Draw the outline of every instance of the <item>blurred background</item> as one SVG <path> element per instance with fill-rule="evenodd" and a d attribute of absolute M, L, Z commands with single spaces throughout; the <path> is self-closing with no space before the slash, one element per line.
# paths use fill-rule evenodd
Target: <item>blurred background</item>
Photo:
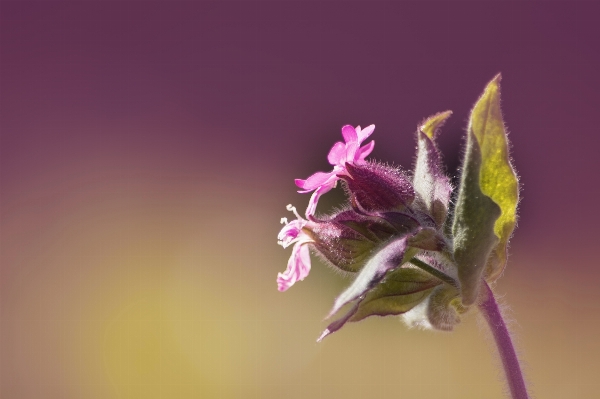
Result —
<path fill-rule="evenodd" d="M 417 122 L 436 112 L 450 109 L 455 112 L 439 138 L 449 172 L 456 178 L 469 110 L 487 83 L 498 71 L 503 73 L 503 109 L 513 147 L 512 154 L 523 185 L 519 226 L 513 238 L 509 266 L 496 287 L 512 325 L 532 394 L 539 398 L 593 398 L 598 391 L 600 308 L 598 246 L 599 154 L 600 30 L 597 23 L 598 3 L 454 2 L 341 3 L 335 2 L 1 2 L 0 7 L 0 237 L 0 397 L 19 398 L 503 398 L 503 375 L 485 326 L 472 313 L 451 333 L 410 331 L 396 317 L 374 318 L 350 325 L 318 345 L 315 340 L 327 324 L 323 319 L 337 294 L 351 282 L 314 260 L 311 275 L 285 293 L 276 291 L 276 273 L 284 270 L 290 253 L 275 244 L 286 203 L 304 210 L 310 196 L 297 194 L 293 180 L 328 168 L 326 156 L 344 124 L 376 125 L 373 158 L 411 168 Z M 318 208 L 324 212 L 344 199 L 340 189 L 324 197 Z"/>

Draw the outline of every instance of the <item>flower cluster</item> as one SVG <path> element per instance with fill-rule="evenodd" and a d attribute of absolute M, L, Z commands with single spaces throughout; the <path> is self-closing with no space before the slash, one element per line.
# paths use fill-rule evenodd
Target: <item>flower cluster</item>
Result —
<path fill-rule="evenodd" d="M 278 290 L 284 291 L 308 275 L 311 267 L 310 250 L 316 252 L 333 267 L 356 276 L 350 286 L 336 298 L 330 317 L 350 303 L 350 309 L 339 319 L 330 324 L 318 340 L 338 330 L 348 321 L 358 321 L 372 315 L 401 315 L 409 325 L 449 330 L 460 321 L 460 315 L 477 301 L 482 284 L 495 280 L 505 267 L 507 243 L 515 224 L 518 195 L 517 181 L 508 157 L 507 142 L 499 106 L 499 76 L 492 80 L 473 109 L 467 133 L 467 145 L 461 181 L 451 219 L 449 215 L 452 188 L 441 161 L 441 155 L 435 142 L 439 129 L 452 113 L 448 111 L 433 115 L 419 124 L 416 134 L 417 152 L 413 173 L 407 173 L 399 168 L 367 160 L 374 147 L 374 141 L 361 145 L 374 131 L 374 124 L 364 129 L 347 125 L 342 128 L 343 142 L 336 142 L 329 152 L 328 159 L 333 168 L 330 172 L 318 172 L 305 179 L 295 181 L 302 193 L 312 193 L 304 219 L 290 204 L 287 208 L 295 214 L 296 220 L 281 219 L 284 225 L 277 238 L 283 247 L 294 245 L 286 270 L 277 277 Z M 316 216 L 319 198 L 337 185 L 338 181 L 342 182 L 349 201 L 335 213 L 325 216 Z"/>

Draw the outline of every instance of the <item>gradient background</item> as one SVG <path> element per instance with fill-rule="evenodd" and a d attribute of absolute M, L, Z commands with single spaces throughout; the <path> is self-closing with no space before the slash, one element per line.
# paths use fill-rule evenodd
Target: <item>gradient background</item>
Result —
<path fill-rule="evenodd" d="M 276 246 L 276 235 L 289 202 L 304 210 L 309 196 L 296 194 L 293 180 L 327 168 L 326 154 L 345 124 L 376 124 L 374 158 L 410 167 L 415 147 L 413 132 L 421 118 L 450 108 L 455 112 L 439 139 L 450 173 L 456 174 L 468 112 L 487 82 L 498 72 L 503 72 L 503 108 L 522 185 L 521 220 L 512 242 L 510 263 L 496 290 L 505 300 L 532 392 L 539 398 L 593 398 L 600 392 L 600 307 L 598 246 L 600 41 L 598 3 L 336 3 L 16 2 L 0 3 L 1 250 L 0 397 L 17 398 L 502 398 L 503 384 L 494 349 L 472 314 L 452 334 L 409 330 L 395 318 L 373 318 L 348 326 L 319 345 L 315 343 L 334 298 L 349 282 L 315 261 L 310 277 L 283 294 L 276 291 L 275 274 L 284 270 L 290 251 Z M 321 211 L 343 199 L 339 192 L 323 197 Z"/>

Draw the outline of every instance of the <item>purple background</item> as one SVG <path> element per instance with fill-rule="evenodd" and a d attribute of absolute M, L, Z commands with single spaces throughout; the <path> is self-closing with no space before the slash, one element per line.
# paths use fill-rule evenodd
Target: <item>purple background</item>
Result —
<path fill-rule="evenodd" d="M 452 2 L 345 3 L 231 2 L 1 2 L 0 7 L 0 189 L 1 196 L 0 345 L 0 396 L 8 398 L 368 397 L 500 398 L 504 389 L 484 332 L 471 314 L 452 334 L 411 331 L 394 318 L 374 318 L 349 326 L 317 346 L 313 341 L 327 324 L 322 321 L 338 291 L 350 283 L 315 261 L 310 276 L 284 294 L 276 291 L 275 275 L 284 269 L 290 251 L 276 246 L 276 236 L 288 202 L 303 210 L 309 196 L 296 194 L 293 180 L 327 168 L 326 154 L 345 124 L 376 125 L 373 158 L 410 168 L 415 147 L 413 132 L 422 118 L 450 108 L 455 112 L 439 139 L 450 174 L 456 174 L 468 112 L 489 79 L 502 72 L 503 109 L 513 148 L 512 155 L 523 184 L 519 226 L 512 242 L 510 263 L 496 290 L 505 298 L 532 391 L 543 398 L 592 397 L 600 388 L 596 373 L 600 364 L 597 240 L 599 187 L 598 132 L 600 36 L 598 3 Z M 323 198 L 320 210 L 336 204 L 343 197 L 338 191 Z"/>

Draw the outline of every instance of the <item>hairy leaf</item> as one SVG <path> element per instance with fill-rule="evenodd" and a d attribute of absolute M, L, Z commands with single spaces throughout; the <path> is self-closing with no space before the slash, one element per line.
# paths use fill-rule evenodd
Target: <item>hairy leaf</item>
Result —
<path fill-rule="evenodd" d="M 506 248 L 516 222 L 516 207 L 518 200 L 518 182 L 508 156 L 508 144 L 500 106 L 499 74 L 487 86 L 471 112 L 467 134 L 467 146 L 463 166 L 463 171 L 454 217 L 453 230 L 455 250 L 454 254 L 459 268 L 458 272 L 463 303 L 467 305 L 474 303 L 478 295 L 480 280 L 485 269 L 487 278 L 496 278 L 502 271 L 506 262 Z"/>
<path fill-rule="evenodd" d="M 441 127 L 452 113 L 450 110 L 433 115 L 422 122 L 417 131 L 417 154 L 413 179 L 414 188 L 420 200 L 418 204 L 423 208 L 422 210 L 433 216 L 438 227 L 443 226 L 447 215 L 450 196 L 452 189 L 448 178 L 444 172 L 441 160 L 441 154 L 435 143 L 435 137 Z"/>
<path fill-rule="evenodd" d="M 388 274 L 383 282 L 367 293 L 364 300 L 360 302 L 357 311 L 349 321 L 359 321 L 369 316 L 376 315 L 380 316 L 397 315 L 404 313 L 411 309 L 427 297 L 433 288 L 441 284 L 440 280 L 417 268 L 400 268 Z"/>
<path fill-rule="evenodd" d="M 428 297 L 434 288 L 442 283 L 440 280 L 419 269 L 412 267 L 400 268 L 388 273 L 384 280 L 364 295 L 360 296 L 349 310 L 340 318 L 329 324 L 317 340 L 319 342 L 324 338 L 342 328 L 348 321 L 355 322 L 373 315 L 384 316 L 402 314 L 410 310 Z"/>
<path fill-rule="evenodd" d="M 328 316 L 329 317 L 339 311 L 344 305 L 357 299 L 376 286 L 385 276 L 390 271 L 398 267 L 405 262 L 405 255 L 407 251 L 407 242 L 408 236 L 393 239 L 376 252 L 367 262 L 351 285 L 335 300 L 334 305 Z"/>
<path fill-rule="evenodd" d="M 494 224 L 494 231 L 499 240 L 499 242 L 492 252 L 487 265 L 486 278 L 490 282 L 495 280 L 502 272 L 506 264 L 508 243 L 516 224 L 517 217 L 516 212 L 519 196 L 518 179 L 510 161 L 509 152 L 509 146 L 500 106 L 500 82 L 501 76 L 497 75 L 488 85 L 472 113 L 479 115 L 471 120 L 471 129 L 480 146 L 482 154 L 482 162 L 480 178 L 481 191 L 492 199 L 501 208 L 501 214 Z"/>

